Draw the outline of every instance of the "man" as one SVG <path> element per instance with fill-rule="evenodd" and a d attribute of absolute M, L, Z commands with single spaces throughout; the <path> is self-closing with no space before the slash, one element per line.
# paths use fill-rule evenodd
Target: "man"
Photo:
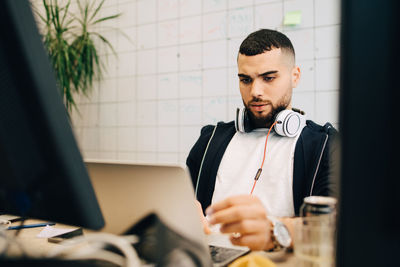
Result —
<path fill-rule="evenodd" d="M 332 194 L 332 189 L 330 156 L 333 151 L 332 141 L 336 131 L 329 123 L 322 127 L 309 120 L 304 123 L 294 137 L 285 137 L 269 130 L 274 124 L 276 115 L 283 110 L 292 110 L 292 90 L 298 85 L 301 75 L 300 68 L 295 65 L 295 51 L 290 41 L 284 34 L 271 30 L 263 29 L 250 34 L 241 44 L 237 60 L 240 91 L 250 127 L 250 131 L 244 132 L 237 131 L 234 122 L 220 123 L 216 126 L 206 125 L 201 131 L 201 135 L 188 156 L 187 163 L 196 191 L 199 206 L 208 216 L 208 221 L 204 220 L 206 233 L 209 231 L 207 224 L 215 225 L 219 224 L 221 233 L 232 233 L 231 242 L 236 245 L 246 246 L 254 250 L 267 250 L 292 246 L 293 221 L 299 210 L 304 198 L 310 195 L 326 196 Z M 254 179 L 256 172 L 259 177 Z"/>

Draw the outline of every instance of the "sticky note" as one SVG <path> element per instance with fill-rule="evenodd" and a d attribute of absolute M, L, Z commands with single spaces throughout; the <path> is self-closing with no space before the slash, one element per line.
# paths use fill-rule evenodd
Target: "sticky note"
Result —
<path fill-rule="evenodd" d="M 297 25 L 301 23 L 302 16 L 302 12 L 299 10 L 297 11 L 295 11 L 287 12 L 284 17 L 284 22 L 282 23 L 286 26 L 293 26 Z"/>

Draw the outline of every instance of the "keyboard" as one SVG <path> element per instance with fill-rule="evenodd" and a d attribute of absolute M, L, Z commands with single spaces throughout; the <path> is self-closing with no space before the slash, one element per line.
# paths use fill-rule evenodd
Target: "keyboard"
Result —
<path fill-rule="evenodd" d="M 225 266 L 239 257 L 249 252 L 249 250 L 244 250 L 217 246 L 209 245 L 210 254 L 215 267 L 216 266 Z"/>

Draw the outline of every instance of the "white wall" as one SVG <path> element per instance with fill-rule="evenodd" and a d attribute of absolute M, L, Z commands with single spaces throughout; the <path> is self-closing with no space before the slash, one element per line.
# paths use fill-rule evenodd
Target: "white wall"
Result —
<path fill-rule="evenodd" d="M 124 13 L 120 18 L 105 25 L 100 29 L 115 46 L 119 57 L 108 56 L 107 73 L 104 80 L 96 84 L 90 99 L 80 98 L 79 105 L 81 116 L 73 113 L 73 121 L 77 138 L 85 158 L 120 159 L 136 161 L 184 163 L 189 150 L 199 135 L 201 126 L 219 121 L 229 121 L 234 118 L 235 108 L 242 104 L 238 88 L 236 62 L 238 46 L 249 33 L 260 28 L 281 29 L 292 41 L 297 54 L 297 63 L 302 71 L 302 79 L 299 86 L 294 90 L 293 105 L 306 111 L 309 118 L 321 123 L 328 121 L 338 126 L 338 89 L 340 6 L 340 0 L 135 0 L 107 0 L 102 15 Z M 300 25 L 288 27 L 282 25 L 285 13 L 301 9 L 303 19 Z M 120 33 L 110 27 L 118 28 L 131 38 L 131 42 Z"/>

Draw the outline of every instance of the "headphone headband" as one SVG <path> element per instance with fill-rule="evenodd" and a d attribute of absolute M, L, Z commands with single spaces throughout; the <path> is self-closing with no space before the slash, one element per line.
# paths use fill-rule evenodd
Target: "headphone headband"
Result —
<path fill-rule="evenodd" d="M 294 108 L 291 110 L 283 110 L 276 115 L 274 121 L 277 122 L 274 127 L 275 132 L 281 136 L 292 137 L 296 136 L 304 128 L 302 127 L 306 124 L 306 120 L 304 111 Z M 247 113 L 247 109 L 243 107 L 244 108 L 237 108 L 235 120 L 235 126 L 236 130 L 243 133 L 252 131 L 253 129 L 251 125 L 249 117 Z"/>

